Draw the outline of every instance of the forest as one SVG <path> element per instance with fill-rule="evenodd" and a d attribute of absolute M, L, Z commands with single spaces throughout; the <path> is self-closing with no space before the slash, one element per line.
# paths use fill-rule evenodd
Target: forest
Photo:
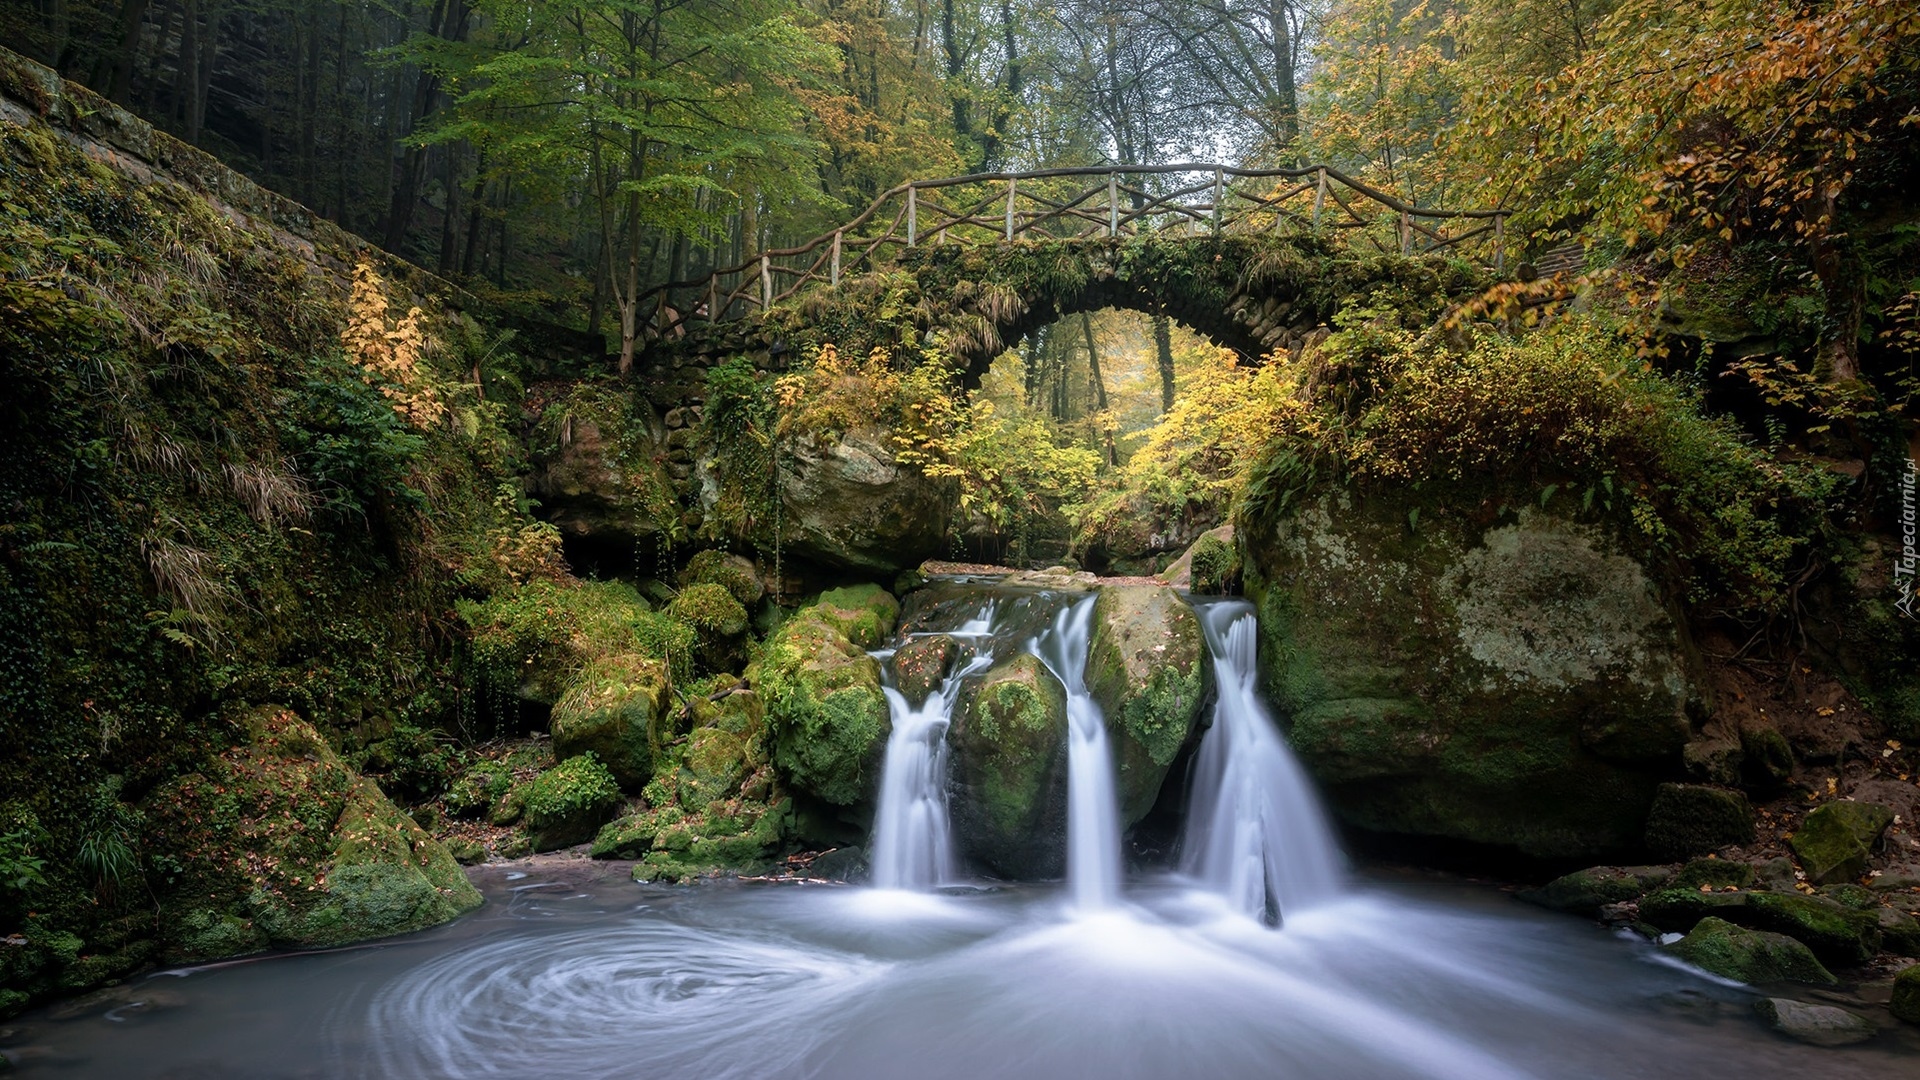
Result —
<path fill-rule="evenodd" d="M 542 1046 L 616 1076 L 627 985 L 671 1075 L 884 1075 L 951 1035 L 953 1074 L 1052 1075 L 1088 1060 L 1114 1075 L 1167 1076 L 1200 1059 L 1227 1075 L 1331 1075 L 1352 1054 L 1387 1076 L 1573 1075 L 1581 1054 L 1626 1056 L 1578 1075 L 1685 1075 L 1712 1065 L 1878 1077 L 1920 1048 L 1920 699 L 1914 506 L 1920 427 L 1920 7 L 1897 0 L 26 0 L 0 10 L 0 672 L 0 1018 L 1 1068 L 68 1056 L 107 1076 L 219 1042 L 189 1019 L 269 994 L 276 1018 L 367 1016 L 285 1035 L 314 1056 L 363 1039 L 381 1076 L 540 1075 Z M 1114 1036 L 1081 959 L 1154 956 L 1165 933 L 1190 1035 L 1150 1035 L 1159 985 L 1116 974 Z M 510 1045 L 458 1014 L 513 981 L 567 986 Z M 258 956 L 180 1011 L 88 1046 L 131 1010 L 174 1009 L 147 976 L 221 967 Z M 1617 1044 L 1555 1009 L 1580 994 L 1523 976 L 1571 956 L 1595 972 L 1590 1006 L 1634 1030 Z M 422 953 L 299 984 L 299 956 L 413 933 Z M 1450 920 L 1507 896 L 1560 915 L 1495 945 Z M 799 992 L 825 965 L 888 966 L 900 999 Z M 525 874 L 616 909 L 639 894 L 662 913 L 629 925 L 514 891 Z M 1566 1062 L 1501 1027 L 1502 993 L 1537 1002 Z M 949 908 L 815 908 L 823 882 Z M 1068 1036 L 994 1018 L 1024 994 Z M 593 942 L 621 942 L 643 975 L 596 968 Z M 1427 995 L 1465 970 L 1479 980 L 1450 1014 Z M 272 1056 L 235 1038 L 222 1065 L 246 1075 Z M 1443 879 L 1445 917 L 1394 892 Z M 555 920 L 546 931 L 498 930 L 526 902 Z M 1312 1017 L 1401 1025 L 1377 1042 Z M 1223 1003 L 1239 978 L 1266 1011 L 1258 1021 Z M 1428 944 L 1388 943 L 1368 903 Z M 1292 987 L 1296 962 L 1324 965 L 1324 987 Z"/>

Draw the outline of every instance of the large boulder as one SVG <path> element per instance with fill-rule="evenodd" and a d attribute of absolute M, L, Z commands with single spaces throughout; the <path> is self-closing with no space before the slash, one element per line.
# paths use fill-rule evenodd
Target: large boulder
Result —
<path fill-rule="evenodd" d="M 1811 1004 L 1790 999 L 1764 998 L 1755 1002 L 1754 1009 L 1766 1024 L 1774 1030 L 1800 1041 L 1823 1047 L 1838 1047 L 1872 1039 L 1877 1030 L 1871 1021 L 1847 1010 L 1832 1006 Z"/>
<path fill-rule="evenodd" d="M 890 576 L 938 553 L 945 538 L 953 499 L 951 481 L 927 478 L 917 467 L 900 463 L 894 456 L 891 431 L 877 426 L 857 428 L 836 441 L 819 444 L 803 438 L 790 452 L 779 455 L 776 481 L 781 510 L 778 541 L 788 555 L 825 567 Z M 722 488 L 713 458 L 707 457 L 697 467 L 703 513 L 715 519 L 722 503 Z M 749 536 L 770 550 L 774 542 L 775 514 L 757 515 L 755 528 L 765 535 Z"/>
<path fill-rule="evenodd" d="M 1647 849 L 1658 857 L 1678 859 L 1713 851 L 1725 846 L 1749 843 L 1755 839 L 1755 819 L 1751 804 L 1741 792 L 1702 785 L 1661 784 L 1648 813 L 1644 836 Z"/>
<path fill-rule="evenodd" d="M 1825 964 L 1854 965 L 1871 958 L 1880 949 L 1882 934 L 1875 914 L 1850 910 L 1829 898 L 1804 896 L 1797 893 L 1748 892 L 1699 892 L 1695 890 L 1668 888 L 1643 898 L 1637 907 L 1642 920 L 1661 930 L 1683 932 L 1691 929 L 1703 918 L 1712 916 L 1746 927 L 1787 934 L 1807 945 Z"/>
<path fill-rule="evenodd" d="M 679 512 L 667 466 L 668 449 L 663 442 L 663 430 L 648 409 L 628 393 L 585 385 L 546 409 L 535 429 L 533 469 L 529 477 L 530 493 L 538 500 L 540 514 L 569 538 L 630 549 L 635 540 L 652 537 L 673 525 Z"/>
<path fill-rule="evenodd" d="M 419 930 L 448 920 L 482 903 L 451 854 L 385 797 L 373 782 L 354 773 L 311 726 L 286 710 L 263 707 L 242 717 L 246 741 L 213 759 L 202 770 L 160 785 L 143 804 L 156 834 L 175 846 L 185 858 L 178 886 L 162 903 L 168 955 L 177 960 L 205 960 L 223 953 L 266 947 L 321 948 Z"/>
<path fill-rule="evenodd" d="M 962 692 L 949 730 L 951 815 L 958 846 L 963 853 L 1009 879 L 1055 878 L 1064 870 L 1067 805 L 1067 726 L 1065 689 L 1033 655 L 1022 653 L 998 664 Z"/>
<path fill-rule="evenodd" d="M 1086 672 L 1087 689 L 1103 711 L 1111 738 L 1123 827 L 1137 823 L 1151 810 L 1170 765 L 1190 737 L 1207 695 L 1211 669 L 1203 632 L 1194 612 L 1169 585 L 1102 587 L 1095 603 Z"/>
<path fill-rule="evenodd" d="M 774 762 L 793 788 L 836 806 L 851 806 L 869 799 L 877 781 L 890 721 L 878 662 L 845 631 L 865 632 L 870 620 L 879 618 L 872 609 L 822 600 L 822 605 L 796 613 L 770 638 L 758 663 L 749 672 L 750 680 L 763 699 L 774 748 Z M 884 624 L 891 631 L 891 617 Z"/>
<path fill-rule="evenodd" d="M 600 827 L 614 818 L 623 803 L 616 780 L 593 752 L 564 760 L 528 783 L 521 797 L 526 828 L 534 851 L 549 851 L 593 840 Z"/>
<path fill-rule="evenodd" d="M 591 660 L 572 681 L 553 707 L 551 727 L 555 757 L 562 760 L 594 752 L 623 789 L 638 790 L 652 775 L 654 758 L 663 740 L 673 697 L 666 663 L 633 653 L 621 653 Z"/>
<path fill-rule="evenodd" d="M 1760 984 L 1787 981 L 1833 985 L 1837 980 L 1803 943 L 1784 934 L 1745 929 L 1719 918 L 1703 918 L 1683 939 L 1663 947 L 1665 951 L 1708 972 L 1749 984 Z"/>
<path fill-rule="evenodd" d="M 1525 890 L 1517 894 L 1519 899 L 1550 909 L 1596 917 L 1603 907 L 1632 899 L 1665 886 L 1673 876 L 1673 867 L 1662 866 L 1599 866 L 1566 874 L 1538 888 Z"/>
<path fill-rule="evenodd" d="M 944 634 L 933 634 L 916 638 L 901 646 L 892 658 L 891 665 L 896 687 L 910 705 L 917 707 L 942 685 L 959 655 L 959 643 L 951 636 Z"/>
<path fill-rule="evenodd" d="M 1516 495 L 1517 512 L 1493 500 L 1451 508 L 1435 495 L 1399 490 L 1359 497 L 1347 491 L 1321 495 L 1270 524 L 1242 528 L 1247 591 L 1260 608 L 1262 674 L 1271 699 L 1292 722 L 1291 742 L 1321 783 L 1337 815 L 1354 826 L 1385 833 L 1443 836 L 1509 847 L 1540 857 L 1576 857 L 1637 848 L 1660 777 L 1678 771 L 1700 678 L 1696 658 L 1673 607 L 1643 567 L 1606 531 L 1532 508 L 1532 496 Z"/>
<path fill-rule="evenodd" d="M 1851 881 L 1865 874 L 1875 846 L 1894 818 L 1893 810 L 1881 805 L 1861 802 L 1835 801 L 1820 806 L 1809 813 L 1789 841 L 1809 879 L 1818 884 Z"/>

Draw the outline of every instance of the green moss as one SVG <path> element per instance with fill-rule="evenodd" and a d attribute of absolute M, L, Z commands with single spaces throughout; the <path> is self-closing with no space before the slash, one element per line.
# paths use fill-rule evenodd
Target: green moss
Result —
<path fill-rule="evenodd" d="M 1241 572 L 1240 556 L 1237 547 L 1209 534 L 1196 542 L 1190 552 L 1190 592 L 1204 595 L 1223 595 L 1238 591 Z"/>
<path fill-rule="evenodd" d="M 658 749 L 672 734 L 666 730 L 672 705 L 672 691 L 666 663 L 633 651 L 593 657 L 573 678 L 553 708 L 551 719 L 554 753 L 561 761 L 592 753 L 623 788 L 637 789 L 650 778 Z"/>
<path fill-rule="evenodd" d="M 191 963 L 261 951 L 269 946 L 268 936 L 250 921 L 228 912 L 209 909 L 196 909 L 180 917 L 169 935 L 173 943 L 168 952 L 168 961 L 176 963 Z"/>
<path fill-rule="evenodd" d="M 1056 868 L 1063 813 L 1061 776 L 1066 740 L 1066 701 L 1064 689 L 1035 656 L 1023 653 L 995 666 L 974 686 L 967 689 L 957 708 L 949 739 L 952 756 L 954 828 L 965 852 L 1008 876 L 1039 876 Z"/>
<path fill-rule="evenodd" d="M 1809 813 L 1788 841 L 1810 880 L 1818 884 L 1849 881 L 1865 875 L 1875 845 L 1894 818 L 1893 810 L 1877 804 L 1835 801 L 1821 805 Z"/>
<path fill-rule="evenodd" d="M 741 636 L 747 629 L 747 614 L 741 604 L 728 589 L 719 584 L 695 583 L 685 588 L 668 607 L 668 614 L 692 626 L 697 632 L 728 638 Z"/>
<path fill-rule="evenodd" d="M 1792 893 L 1742 892 L 1701 893 L 1693 890 L 1669 889 L 1649 895 L 1638 905 L 1642 918 L 1659 929 L 1684 932 L 1709 914 L 1739 925 L 1786 934 L 1804 943 L 1827 964 L 1856 965 L 1872 957 L 1880 947 L 1881 935 L 1875 915 L 1848 910 L 1830 901 Z"/>
<path fill-rule="evenodd" d="M 1161 585 L 1102 588 L 1095 605 L 1086 676 L 1087 689 L 1102 708 L 1114 741 L 1114 753 L 1124 821 L 1129 825 L 1143 818 L 1156 799 L 1167 769 L 1190 737 L 1204 701 L 1211 672 L 1198 619 L 1172 589 Z"/>
<path fill-rule="evenodd" d="M 765 594 L 765 588 L 748 560 L 725 551 L 712 549 L 695 553 L 680 575 L 682 585 L 710 584 L 722 586 L 744 608 L 758 603 Z"/>
<path fill-rule="evenodd" d="M 1633 899 L 1645 893 L 1663 888 L 1672 877 L 1671 867 L 1662 866 L 1616 867 L 1601 866 L 1566 874 L 1539 888 L 1519 892 L 1519 899 L 1555 910 L 1596 917 L 1604 906 Z"/>
<path fill-rule="evenodd" d="M 1889 1007 L 1895 1017 L 1910 1024 L 1920 1025 L 1920 964 L 1903 969 L 1895 978 Z"/>
<path fill-rule="evenodd" d="M 1657 855 L 1668 857 L 1687 857 L 1729 845 L 1749 843 L 1754 839 L 1754 814 L 1743 793 L 1700 785 L 1662 784 L 1648 813 L 1645 835 L 1647 848 Z"/>
<path fill-rule="evenodd" d="M 1682 940 L 1663 947 L 1670 953 L 1709 972 L 1744 983 L 1755 984 L 1789 981 L 1831 985 L 1838 981 L 1801 942 L 1782 934 L 1744 929 L 1718 918 L 1703 918 Z"/>
<path fill-rule="evenodd" d="M 899 602 L 878 585 L 865 584 L 824 591 L 811 610 L 812 617 L 835 630 L 862 649 L 878 649 L 891 637 L 899 616 Z"/>
<path fill-rule="evenodd" d="M 449 787 L 441 799 L 448 812 L 457 817 L 470 818 L 483 816 L 512 786 L 511 772 L 503 763 L 482 760 L 467 768 Z"/>
<path fill-rule="evenodd" d="M 599 827 L 614 816 L 621 803 L 619 784 L 593 751 L 587 751 L 579 756 L 565 760 L 527 785 L 524 797 L 525 819 L 535 850 L 546 851 L 591 840 Z"/>
<path fill-rule="evenodd" d="M 763 699 L 774 739 L 775 761 L 792 786 L 834 805 L 851 805 L 867 797 L 876 776 L 889 718 L 877 663 L 840 629 L 847 620 L 832 617 L 837 605 L 821 618 L 821 606 L 801 611 L 774 635 L 749 677 Z"/>

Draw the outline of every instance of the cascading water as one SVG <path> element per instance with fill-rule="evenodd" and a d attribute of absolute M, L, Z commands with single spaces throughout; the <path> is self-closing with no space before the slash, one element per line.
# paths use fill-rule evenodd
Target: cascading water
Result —
<path fill-rule="evenodd" d="M 1049 629 L 1030 642 L 1027 649 L 1042 661 L 1066 689 L 1069 738 L 1068 841 L 1068 883 L 1074 905 L 1083 911 L 1111 907 L 1118 899 L 1121 878 L 1120 827 L 1113 769 L 1103 714 L 1086 689 L 1085 678 L 1091 624 L 1096 597 L 1089 596 L 1060 612 Z"/>
<path fill-rule="evenodd" d="M 1290 751 L 1258 693 L 1256 661 L 1257 624 L 1251 606 L 1240 600 L 1207 603 L 1198 608 L 1212 657 L 1218 690 L 1212 723 L 1198 750 L 1182 850 L 1182 869 L 1249 914 L 1277 926 L 1283 915 L 1331 898 L 1340 891 L 1342 876 L 1339 850 L 1306 773 Z"/>
<path fill-rule="evenodd" d="M 946 883 L 954 877 L 955 863 L 946 792 L 946 735 L 955 701 L 965 678 L 990 666 L 992 655 L 982 648 L 966 664 L 958 665 L 917 708 L 890 681 L 882 688 L 888 702 L 892 729 L 886 749 L 873 839 L 872 878 L 875 887 L 891 889 L 929 889 Z M 985 638 L 991 631 L 993 608 L 990 604 L 948 636 L 964 640 Z"/>

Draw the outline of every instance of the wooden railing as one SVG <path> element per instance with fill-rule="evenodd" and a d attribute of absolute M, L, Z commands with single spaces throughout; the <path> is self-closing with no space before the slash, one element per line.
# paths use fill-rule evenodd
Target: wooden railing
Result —
<path fill-rule="evenodd" d="M 1415 206 L 1325 166 L 1284 169 L 1245 169 L 1213 164 L 1184 163 L 1155 166 L 1090 167 L 973 175 L 906 182 L 886 192 L 845 225 L 797 246 L 766 251 L 745 262 L 692 279 L 659 285 L 640 300 L 654 311 L 653 331 L 669 334 L 691 322 L 722 322 L 768 309 L 817 284 L 836 288 L 844 277 L 878 268 L 900 250 L 927 244 L 981 245 L 1021 240 L 1118 238 L 1149 234 L 1239 236 L 1267 233 L 1316 232 L 1379 251 L 1407 254 L 1455 249 L 1503 272 L 1505 210 L 1446 210 Z M 677 296 L 692 309 L 678 313 L 665 302 Z"/>

